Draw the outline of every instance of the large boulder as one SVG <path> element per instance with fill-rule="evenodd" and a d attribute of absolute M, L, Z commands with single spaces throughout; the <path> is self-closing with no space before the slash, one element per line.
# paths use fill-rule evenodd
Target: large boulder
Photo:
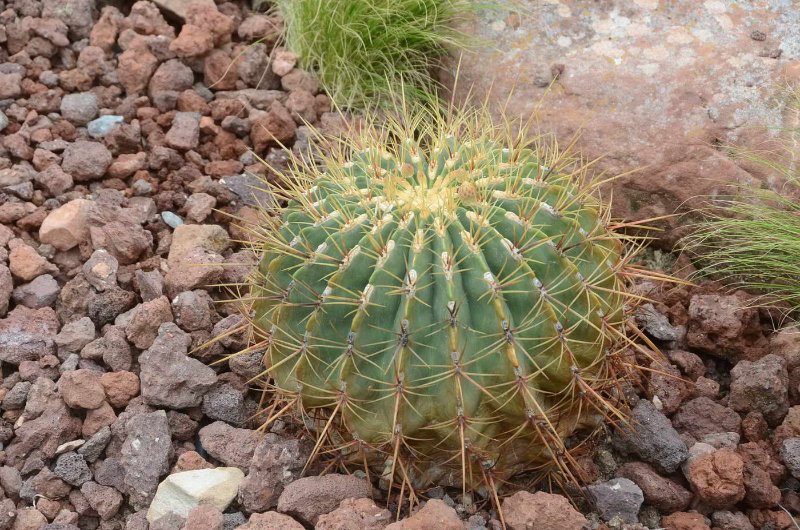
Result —
<path fill-rule="evenodd" d="M 614 215 L 639 220 L 672 213 L 702 196 L 721 194 L 730 183 L 765 181 L 765 171 L 729 156 L 720 146 L 732 144 L 764 150 L 770 137 L 792 127 L 776 93 L 800 78 L 800 43 L 792 32 L 792 24 L 773 0 L 754 0 L 745 4 L 718 1 L 610 0 L 602 2 L 575 0 L 519 0 L 519 13 L 491 9 L 464 23 L 465 32 L 479 37 L 480 45 L 461 59 L 456 101 L 463 101 L 469 92 L 471 99 L 481 103 L 490 91 L 489 102 L 496 110 L 505 104 L 508 116 L 537 117 L 532 131 L 552 132 L 563 146 L 580 133 L 575 147 L 587 159 L 603 158 L 593 168 L 610 176 L 638 170 L 613 182 Z M 451 85 L 455 64 L 442 75 L 446 85 Z"/>

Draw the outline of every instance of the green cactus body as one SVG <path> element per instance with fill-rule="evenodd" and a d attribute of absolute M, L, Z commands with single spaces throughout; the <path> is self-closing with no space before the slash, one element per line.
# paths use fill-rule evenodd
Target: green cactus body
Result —
<path fill-rule="evenodd" d="M 253 285 L 253 325 L 265 342 L 267 370 L 279 397 L 318 422 L 317 428 L 347 461 L 366 462 L 375 470 L 391 469 L 418 487 L 437 481 L 474 486 L 485 481 L 488 471 L 497 479 L 560 461 L 565 450 L 564 439 L 579 427 L 606 413 L 600 395 L 613 373 L 612 349 L 622 334 L 625 298 L 620 237 L 608 230 L 605 211 L 580 182 L 544 167 L 530 148 L 510 150 L 491 140 L 459 143 L 447 136 L 427 151 L 410 140 L 394 147 L 391 153 L 372 148 L 355 153 L 347 163 L 330 166 L 294 194 L 282 214 L 279 228 L 267 239 Z"/>

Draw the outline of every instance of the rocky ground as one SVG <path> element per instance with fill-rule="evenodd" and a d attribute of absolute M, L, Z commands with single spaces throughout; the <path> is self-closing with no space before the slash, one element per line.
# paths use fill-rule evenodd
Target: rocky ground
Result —
<path fill-rule="evenodd" d="M 542 130 L 553 133 L 564 146 L 573 141 L 587 159 L 601 158 L 594 168 L 609 175 L 627 175 L 612 182 L 615 215 L 629 219 L 645 219 L 673 213 L 677 209 L 723 192 L 727 186 L 742 183 L 778 186 L 780 180 L 769 170 L 731 155 L 723 146 L 734 145 L 763 152 L 777 148 L 781 142 L 797 144 L 798 116 L 787 102 L 786 92 L 800 82 L 800 13 L 795 2 L 780 0 L 749 0 L 745 3 L 713 0 L 606 0 L 588 5 L 585 0 L 517 0 L 509 3 L 518 11 L 487 10 L 462 28 L 479 39 L 478 50 L 459 66 L 458 97 L 483 101 L 487 91 L 494 91 L 493 101 L 514 116 L 535 116 Z M 675 228 L 661 234 L 661 240 L 670 243 L 680 234 L 685 218 L 662 219 L 662 228 Z"/>
<path fill-rule="evenodd" d="M 225 290 L 208 286 L 241 281 L 256 259 L 238 243 L 250 235 L 230 219 L 255 222 L 270 199 L 250 186 L 271 176 L 256 154 L 279 166 L 287 159 L 277 143 L 303 150 L 309 134 L 303 119 L 331 132 L 342 125 L 312 77 L 295 67 L 296 57 L 274 46 L 280 20 L 250 12 L 241 3 L 168 0 L 112 5 L 93 0 L 0 0 L 0 359 L 3 368 L 0 389 L 0 529 L 249 529 L 391 530 L 499 528 L 498 516 L 487 504 L 466 502 L 458 492 L 435 488 L 421 510 L 397 521 L 380 492 L 358 475 L 300 476 L 311 449 L 308 439 L 280 421 L 267 434 L 256 431 L 259 394 L 247 383 L 261 371 L 260 353 L 226 358 L 243 347 L 242 336 L 225 334 L 241 321 Z M 580 461 L 591 486 L 575 511 L 564 496 L 532 491 L 519 491 L 502 502 L 509 529 L 639 528 L 747 530 L 792 528 L 800 502 L 800 333 L 771 333 L 770 314 L 745 308 L 746 294 L 722 294 L 707 286 L 658 291 L 644 283 L 638 288 L 660 300 L 639 313 L 640 324 L 668 357 L 630 390 L 638 430 L 602 438 L 594 458 Z M 199 348 L 213 337 L 223 337 L 211 347 Z"/>

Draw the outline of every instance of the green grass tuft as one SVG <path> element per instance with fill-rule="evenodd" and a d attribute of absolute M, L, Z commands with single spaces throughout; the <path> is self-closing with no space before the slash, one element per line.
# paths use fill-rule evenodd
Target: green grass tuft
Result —
<path fill-rule="evenodd" d="M 285 45 L 300 56 L 300 65 L 305 69 L 316 72 L 322 85 L 340 108 L 360 110 L 387 106 L 396 95 L 401 93 L 411 101 L 427 104 L 435 102 L 437 84 L 431 74 L 450 47 L 463 48 L 469 45 L 469 37 L 453 29 L 453 23 L 460 17 L 476 9 L 478 4 L 470 0 L 275 0 L 274 5 L 285 21 Z"/>
<path fill-rule="evenodd" d="M 715 277 L 734 286 L 759 290 L 767 294 L 770 301 L 782 301 L 789 304 L 795 311 L 800 310 L 800 204 L 770 191 L 760 190 L 748 190 L 739 197 L 733 199 L 719 211 L 708 212 L 705 220 L 696 225 L 696 229 L 685 241 L 689 250 L 696 255 L 702 277 Z"/>
<path fill-rule="evenodd" d="M 704 218 L 692 226 L 692 233 L 682 241 L 685 250 L 698 267 L 698 278 L 713 278 L 732 286 L 762 293 L 760 301 L 763 305 L 778 305 L 788 307 L 791 313 L 800 313 L 800 199 L 800 176 L 792 168 L 774 163 L 774 156 L 749 153 L 740 153 L 750 161 L 765 165 L 781 175 L 785 183 L 780 191 L 745 186 L 727 199 L 700 212 Z"/>

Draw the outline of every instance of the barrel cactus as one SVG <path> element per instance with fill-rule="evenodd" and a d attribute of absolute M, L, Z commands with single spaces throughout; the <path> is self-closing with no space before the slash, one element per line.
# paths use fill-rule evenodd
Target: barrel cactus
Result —
<path fill-rule="evenodd" d="M 414 489 L 434 484 L 462 484 L 466 490 L 494 484 L 524 470 L 569 469 L 568 437 L 620 411 L 612 398 L 621 371 L 631 297 L 626 290 L 631 272 L 622 236 L 613 231 L 606 206 L 593 195 L 594 188 L 575 161 L 473 115 L 426 125 L 405 125 L 399 120 L 365 128 L 324 155 L 319 166 L 297 165 L 283 177 L 285 206 L 260 231 L 260 263 L 251 278 L 248 312 L 255 343 L 250 351 L 264 350 L 266 385 L 273 391 L 269 420 L 291 411 L 318 435 L 316 452 L 335 456 L 340 463 L 364 465 L 370 474 Z"/>

